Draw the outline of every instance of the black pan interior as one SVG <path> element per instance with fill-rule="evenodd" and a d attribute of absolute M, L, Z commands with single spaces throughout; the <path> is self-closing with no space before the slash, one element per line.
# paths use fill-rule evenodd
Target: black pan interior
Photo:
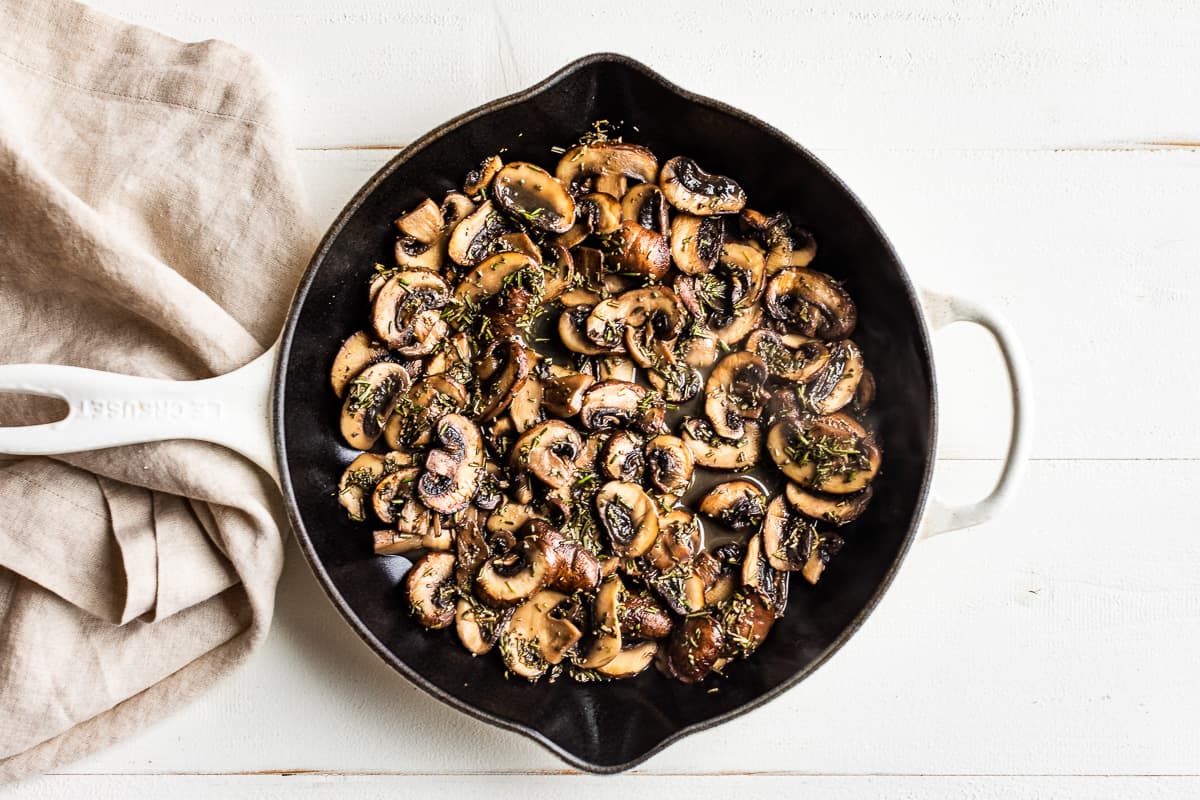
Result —
<path fill-rule="evenodd" d="M 576 62 L 529 91 L 485 106 L 445 125 L 396 156 L 348 205 L 321 245 L 299 289 L 285 331 L 276 387 L 276 428 L 285 497 L 300 541 L 325 589 L 346 618 L 381 656 L 409 679 L 462 710 L 534 737 L 580 768 L 602 772 L 629 768 L 676 737 L 757 705 L 807 675 L 853 632 L 884 590 L 913 536 L 930 474 L 935 419 L 932 362 L 914 291 L 889 243 L 851 192 L 809 153 L 777 131 L 733 109 L 681 91 L 641 65 L 618 56 L 599 55 Z M 459 185 L 468 166 L 505 147 L 504 159 L 554 163 L 551 145 L 568 146 L 595 120 L 623 121 L 626 139 L 650 146 L 662 160 L 687 153 L 707 169 L 735 177 L 747 190 L 753 206 L 767 212 L 783 210 L 815 232 L 820 248 L 816 267 L 844 280 L 861 311 L 857 339 L 878 379 L 877 419 L 885 451 L 885 470 L 868 513 L 848 535 L 848 545 L 816 588 L 795 579 L 787 614 L 755 657 L 727 668 L 728 679 L 691 688 L 665 679 L 652 670 L 634 680 L 595 686 L 564 679 L 552 685 L 505 679 L 497 658 L 473 658 L 456 643 L 454 631 L 425 632 L 403 612 L 398 586 L 410 563 L 402 557 L 376 558 L 371 554 L 369 526 L 349 522 L 332 497 L 337 478 L 354 453 L 342 445 L 336 429 L 339 407 L 327 385 L 327 370 L 340 343 L 367 320 L 365 282 L 375 262 L 388 263 L 393 240 L 392 222 L 399 212 Z"/>

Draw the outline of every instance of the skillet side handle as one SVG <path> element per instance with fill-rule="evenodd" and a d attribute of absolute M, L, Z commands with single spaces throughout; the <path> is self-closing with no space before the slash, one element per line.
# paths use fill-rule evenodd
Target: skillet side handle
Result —
<path fill-rule="evenodd" d="M 1012 432 L 1005 461 L 999 478 L 992 492 L 985 498 L 975 503 L 957 506 L 948 504 L 936 496 L 931 496 L 922 527 L 921 538 L 926 538 L 980 524 L 994 517 L 1009 499 L 1019 482 L 1032 439 L 1033 427 L 1032 387 L 1027 364 L 1018 339 L 1008 322 L 1000 315 L 975 302 L 955 296 L 922 290 L 922 302 L 930 327 L 934 331 L 954 322 L 964 321 L 980 325 L 990 332 L 999 345 L 1009 379 L 1012 401 Z"/>
<path fill-rule="evenodd" d="M 277 345 L 237 370 L 218 377 L 193 381 L 177 381 L 147 378 L 61 365 L 33 364 L 0 365 L 0 391 L 56 397 L 68 402 L 68 416 L 55 422 L 26 426 L 0 427 L 0 453 L 16 455 L 53 455 L 173 439 L 188 439 L 216 443 L 247 457 L 278 482 L 278 474 L 270 428 L 270 396 Z"/>

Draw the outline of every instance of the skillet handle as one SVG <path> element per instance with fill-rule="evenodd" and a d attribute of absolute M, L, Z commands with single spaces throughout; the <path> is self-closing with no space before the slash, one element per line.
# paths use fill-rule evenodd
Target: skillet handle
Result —
<path fill-rule="evenodd" d="M 171 439 L 188 439 L 216 443 L 244 455 L 279 481 L 270 429 L 270 395 L 277 343 L 245 366 L 219 377 L 193 381 L 179 381 L 147 378 L 69 366 L 41 364 L 0 364 L 0 391 L 57 397 L 70 405 L 66 418 L 39 425 L 0 427 L 0 453 L 19 455 L 54 455 Z"/>
<path fill-rule="evenodd" d="M 990 332 L 999 345 L 1009 378 L 1012 400 L 1012 431 L 1007 454 L 1000 476 L 992 492 L 985 498 L 975 503 L 957 506 L 951 505 L 935 496 L 930 497 L 920 537 L 925 538 L 979 524 L 995 516 L 1007 501 L 1019 482 L 1031 443 L 1033 430 L 1032 388 L 1027 364 L 1020 343 L 1008 322 L 1000 315 L 975 302 L 957 296 L 922 290 L 922 304 L 931 329 L 935 331 L 951 323 L 962 321 L 978 324 Z"/>

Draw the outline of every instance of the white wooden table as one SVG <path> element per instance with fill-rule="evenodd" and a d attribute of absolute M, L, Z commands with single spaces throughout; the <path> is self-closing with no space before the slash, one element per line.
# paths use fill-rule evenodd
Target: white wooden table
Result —
<path fill-rule="evenodd" d="M 918 281 L 984 298 L 1005 312 L 1024 338 L 1037 386 L 1038 431 L 1026 483 L 1002 520 L 916 546 L 882 605 L 850 643 L 809 680 L 761 710 L 675 745 L 630 774 L 604 779 L 575 774 L 538 746 L 449 709 L 398 678 L 349 631 L 325 599 L 294 545 L 280 588 L 277 621 L 267 645 L 246 667 L 192 706 L 108 751 L 3 793 L 26 798 L 471 796 L 481 792 L 611 798 L 690 792 L 706 796 L 941 797 L 1156 797 L 1200 794 L 1200 425 L 1196 423 L 1200 305 L 1200 101 L 1200 7 L 1188 2 L 921 2 L 689 3 L 438 3 L 413 0 L 219 0 L 187 4 L 142 0 L 96 0 L 102 9 L 184 39 L 225 38 L 261 55 L 280 79 L 313 207 L 323 224 L 400 145 L 462 110 L 532 83 L 580 54 L 613 49 L 641 59 L 683 85 L 742 107 L 793 134 L 840 173 L 880 220 Z M 963 500 L 984 493 L 1007 438 L 1007 394 L 994 346 L 981 330 L 956 325 L 936 342 L 944 410 L 938 488 Z"/>

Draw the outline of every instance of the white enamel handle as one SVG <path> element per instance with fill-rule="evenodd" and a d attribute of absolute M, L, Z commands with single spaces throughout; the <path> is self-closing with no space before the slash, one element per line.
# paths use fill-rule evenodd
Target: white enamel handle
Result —
<path fill-rule="evenodd" d="M 995 516 L 1007 501 L 1019 482 L 1032 438 L 1033 427 L 1032 388 L 1024 355 L 1018 339 L 1010 326 L 1002 316 L 973 301 L 958 297 L 926 290 L 922 292 L 922 304 L 931 329 L 935 331 L 951 323 L 962 321 L 978 324 L 990 332 L 999 345 L 1009 379 L 1012 402 L 1012 430 L 1007 454 L 999 479 L 990 494 L 978 502 L 962 505 L 951 505 L 932 495 L 925 513 L 921 536 L 925 538 L 979 524 Z"/>
<path fill-rule="evenodd" d="M 68 366 L 40 364 L 0 365 L 0 391 L 57 397 L 67 402 L 70 410 L 64 419 L 39 425 L 0 427 L 0 453 L 19 455 L 54 455 L 171 439 L 189 439 L 216 443 L 244 455 L 278 480 L 271 433 L 269 405 L 277 344 L 243 367 L 218 377 L 193 381 L 154 379 Z"/>

